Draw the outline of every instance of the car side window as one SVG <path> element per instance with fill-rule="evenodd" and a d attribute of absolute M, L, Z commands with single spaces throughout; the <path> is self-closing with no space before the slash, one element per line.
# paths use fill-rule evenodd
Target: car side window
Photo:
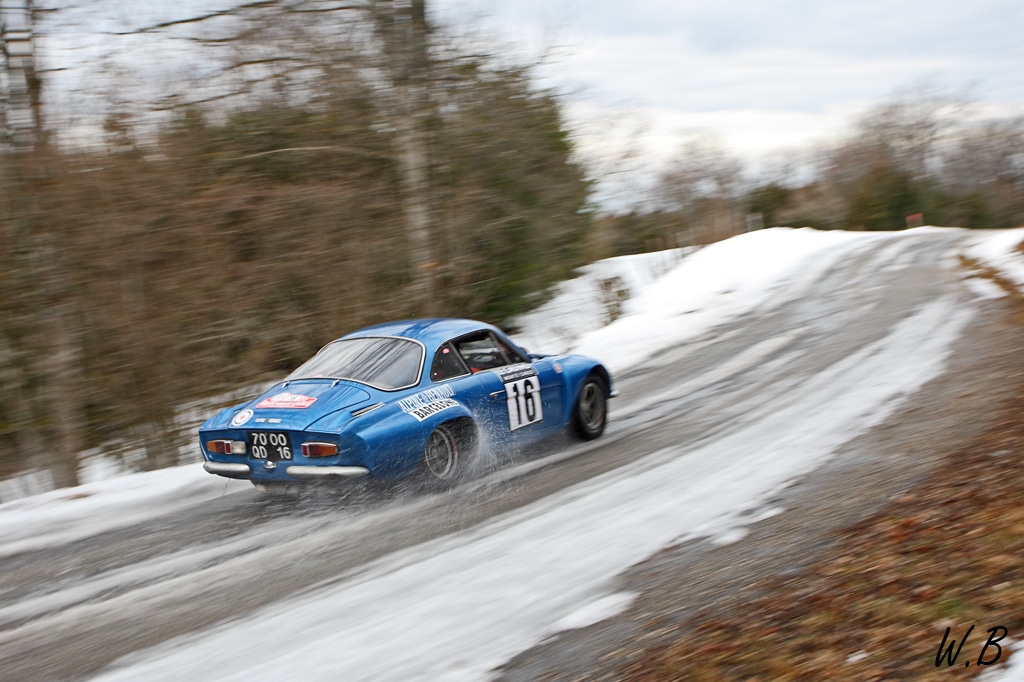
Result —
<path fill-rule="evenodd" d="M 468 373 L 467 369 L 463 364 L 450 342 L 442 345 L 437 351 L 434 357 L 430 372 L 431 379 L 436 382 L 464 375 Z"/>
<path fill-rule="evenodd" d="M 498 342 L 490 332 L 484 331 L 460 338 L 453 342 L 459 354 L 467 365 L 471 372 L 477 372 L 510 364 L 508 359 Z"/>
<path fill-rule="evenodd" d="M 514 349 L 502 340 L 498 338 L 497 343 L 508 360 L 509 364 L 528 362 L 528 360 L 522 356 L 523 355 Z"/>

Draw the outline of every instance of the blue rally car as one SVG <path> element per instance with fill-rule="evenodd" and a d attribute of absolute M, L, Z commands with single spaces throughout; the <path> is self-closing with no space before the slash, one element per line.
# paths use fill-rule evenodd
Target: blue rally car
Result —
<path fill-rule="evenodd" d="M 528 444 L 569 429 L 584 441 L 599 437 L 605 429 L 608 398 L 612 396 L 610 373 L 596 360 L 578 355 L 549 356 L 526 353 L 494 326 L 465 319 L 429 319 L 387 323 L 356 331 L 328 344 L 281 382 L 253 400 L 225 410 L 206 421 L 198 431 L 207 472 L 222 476 L 251 480 L 261 490 L 318 480 L 366 477 L 391 481 L 415 475 L 428 483 L 449 484 L 459 480 L 472 465 L 477 448 L 501 449 Z"/>

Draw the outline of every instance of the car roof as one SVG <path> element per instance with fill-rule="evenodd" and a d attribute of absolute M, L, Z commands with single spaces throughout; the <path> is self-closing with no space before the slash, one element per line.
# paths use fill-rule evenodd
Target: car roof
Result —
<path fill-rule="evenodd" d="M 375 336 L 390 336 L 407 338 L 419 341 L 431 351 L 450 339 L 479 330 L 490 330 L 502 333 L 497 327 L 480 321 L 454 318 L 429 318 L 388 322 L 353 331 L 341 338 L 353 338 Z"/>

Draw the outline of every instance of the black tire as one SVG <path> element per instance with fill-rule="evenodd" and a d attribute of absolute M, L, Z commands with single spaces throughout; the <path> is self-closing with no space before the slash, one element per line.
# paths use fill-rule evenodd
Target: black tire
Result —
<path fill-rule="evenodd" d="M 425 480 L 428 484 L 440 486 L 450 485 L 459 479 L 463 469 L 463 449 L 457 434 L 457 430 L 449 424 L 441 424 L 431 434 L 424 449 L 422 464 L 422 473 Z"/>
<path fill-rule="evenodd" d="M 596 439 L 603 434 L 607 421 L 607 389 L 605 380 L 598 374 L 590 374 L 583 383 L 574 408 L 572 418 L 573 430 L 580 439 L 588 441 Z"/>

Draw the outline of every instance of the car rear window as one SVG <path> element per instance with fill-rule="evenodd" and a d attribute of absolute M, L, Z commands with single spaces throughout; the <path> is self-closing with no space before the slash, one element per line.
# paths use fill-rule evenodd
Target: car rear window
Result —
<path fill-rule="evenodd" d="M 373 337 L 337 340 L 328 345 L 289 375 L 286 380 L 317 378 L 344 379 L 359 382 L 384 390 L 393 390 L 409 387 L 418 383 L 422 366 L 423 350 L 421 345 L 407 339 Z"/>

